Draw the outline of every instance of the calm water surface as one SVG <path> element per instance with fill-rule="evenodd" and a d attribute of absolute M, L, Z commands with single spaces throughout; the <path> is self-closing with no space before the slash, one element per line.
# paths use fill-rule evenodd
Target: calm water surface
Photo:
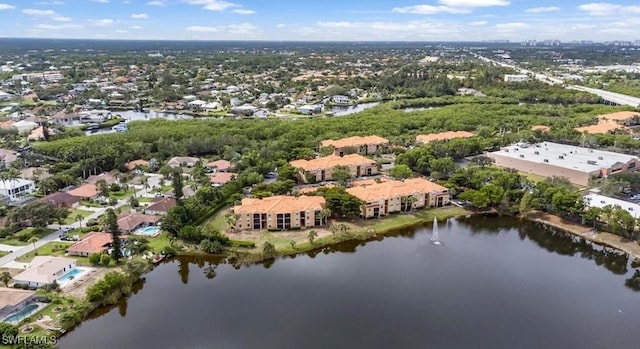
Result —
<path fill-rule="evenodd" d="M 535 224 L 510 219 L 473 217 L 439 223 L 441 246 L 430 244 L 431 226 L 402 231 L 394 236 L 363 243 L 349 243 L 265 265 L 257 265 L 235 269 L 229 264 L 216 264 L 215 260 L 183 258 L 162 265 L 148 275 L 138 291 L 118 306 L 100 311 L 61 340 L 60 348 L 441 348 L 637 348 L 640 342 L 638 324 L 640 317 L 640 277 L 625 256 Z"/>

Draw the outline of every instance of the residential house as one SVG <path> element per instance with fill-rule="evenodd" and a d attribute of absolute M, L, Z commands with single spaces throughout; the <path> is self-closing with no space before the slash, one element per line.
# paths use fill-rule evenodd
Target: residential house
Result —
<path fill-rule="evenodd" d="M 0 287 L 0 318 L 4 319 L 10 315 L 19 311 L 23 309 L 27 304 L 32 302 L 34 298 L 35 291 L 12 288 Z"/>
<path fill-rule="evenodd" d="M 348 96 L 340 95 L 334 95 L 331 100 L 332 100 L 332 103 L 337 104 L 348 104 L 350 103 L 350 99 Z"/>
<path fill-rule="evenodd" d="M 64 112 L 59 112 L 51 117 L 52 120 L 55 125 L 65 126 L 67 127 L 79 125 L 81 117 L 81 115 L 74 113 L 68 114 Z"/>
<path fill-rule="evenodd" d="M 159 197 L 153 199 L 150 205 L 144 210 L 144 214 L 151 215 L 166 215 L 170 209 L 177 205 L 177 201 L 173 198 L 163 197 Z"/>
<path fill-rule="evenodd" d="M 0 123 L 0 129 L 7 130 L 8 130 L 12 129 L 14 124 L 15 124 L 15 121 L 9 120 L 1 122 Z M 0 110 L 0 112 L 2 111 L 4 110 Z"/>
<path fill-rule="evenodd" d="M 201 159 L 194 157 L 173 157 L 168 161 L 168 165 L 173 168 L 182 167 L 193 167 Z"/>
<path fill-rule="evenodd" d="M 45 135 L 44 126 L 39 126 L 31 131 L 27 138 L 30 141 L 38 141 L 46 139 Z M 47 128 L 48 135 L 54 135 L 57 133 L 57 129 L 53 129 Z"/>
<path fill-rule="evenodd" d="M 237 174 L 228 172 L 217 172 L 210 175 L 209 176 L 211 185 L 215 187 L 219 187 L 224 185 L 233 180 L 237 177 Z"/>
<path fill-rule="evenodd" d="M 29 133 L 34 129 L 38 127 L 38 124 L 34 122 L 24 120 L 20 120 L 13 125 L 14 128 L 17 129 L 19 134 L 25 134 Z"/>
<path fill-rule="evenodd" d="M 10 100 L 15 97 L 11 94 L 3 91 L 0 91 L 0 101 L 6 101 Z"/>
<path fill-rule="evenodd" d="M 358 154 L 352 154 L 341 157 L 337 155 L 331 155 L 310 160 L 297 160 L 289 162 L 293 167 L 299 170 L 299 177 L 304 182 L 309 182 L 309 178 L 315 179 L 315 182 L 321 182 L 333 180 L 332 173 L 335 167 L 340 166 L 345 166 L 349 168 L 353 177 L 357 177 L 375 175 L 379 173 L 378 167 L 375 161 Z"/>
<path fill-rule="evenodd" d="M 71 256 L 88 256 L 92 254 L 98 254 L 106 252 L 111 246 L 113 242 L 112 234 L 101 232 L 91 232 L 83 237 L 82 239 L 71 246 L 67 249 L 67 253 Z M 121 242 L 126 240 L 126 236 L 121 236 L 120 238 Z"/>
<path fill-rule="evenodd" d="M 233 207 L 233 210 L 237 217 L 236 229 L 240 230 L 279 230 L 302 229 L 323 226 L 325 223 L 322 216 L 322 212 L 325 206 L 325 201 L 323 197 L 319 196 L 274 196 L 261 199 L 249 198 L 242 199 L 241 205 Z"/>
<path fill-rule="evenodd" d="M 75 196 L 79 197 L 83 199 L 91 199 L 96 198 L 99 194 L 99 192 L 97 186 L 93 184 L 89 184 L 87 183 L 79 186 L 74 189 L 68 191 L 67 193 L 73 196 Z"/>
<path fill-rule="evenodd" d="M 6 198 L 10 201 L 16 201 L 23 197 L 33 194 L 36 190 L 35 182 L 30 180 L 20 179 L 11 179 L 9 180 L 4 180 L 0 181 L 0 196 Z"/>
<path fill-rule="evenodd" d="M 327 147 L 331 146 L 334 147 L 334 154 L 341 156 L 345 155 L 345 149 L 351 148 L 363 155 L 370 154 L 374 154 L 378 151 L 383 151 L 387 149 L 390 141 L 382 137 L 377 136 L 373 136 L 367 136 L 363 137 L 359 136 L 355 136 L 336 140 L 325 140 L 321 142 L 321 147 Z"/>
<path fill-rule="evenodd" d="M 258 111 L 257 107 L 250 105 L 247 104 L 243 105 L 234 107 L 231 109 L 231 113 L 237 116 L 251 116 Z"/>
<path fill-rule="evenodd" d="M 305 115 L 311 115 L 318 114 L 322 112 L 322 106 L 320 105 L 303 105 L 298 108 L 298 112 Z"/>
<path fill-rule="evenodd" d="M 18 154 L 16 151 L 8 149 L 4 149 L 0 148 L 0 168 L 6 168 L 10 167 L 13 162 L 18 159 Z"/>
<path fill-rule="evenodd" d="M 62 276 L 75 268 L 76 264 L 76 259 L 48 256 L 35 256 L 27 267 L 26 270 L 14 276 L 14 284 L 26 285 L 32 287 L 41 287 L 48 284 L 51 284 Z"/>
<path fill-rule="evenodd" d="M 99 181 L 104 180 L 108 186 L 114 183 L 118 183 L 118 180 L 115 175 L 109 172 L 105 172 L 98 175 L 92 175 L 88 177 L 85 181 L 87 183 L 96 185 Z"/>
<path fill-rule="evenodd" d="M 207 163 L 205 166 L 205 168 L 213 172 L 227 172 L 232 169 L 233 169 L 233 166 L 230 161 L 224 160 L 218 160 Z"/>
<path fill-rule="evenodd" d="M 132 171 L 141 167 L 148 167 L 149 165 L 149 161 L 141 159 L 137 159 L 139 160 L 134 160 L 127 163 L 125 165 L 128 171 Z"/>
<path fill-rule="evenodd" d="M 155 215 L 151 215 L 134 213 L 127 213 L 119 217 L 117 222 L 119 230 L 123 233 L 131 233 L 138 229 L 146 226 L 155 225 L 161 220 L 161 217 Z"/>
<path fill-rule="evenodd" d="M 42 180 L 48 178 L 52 176 L 48 171 L 48 169 L 43 167 L 27 167 L 29 168 L 24 168 L 20 170 L 21 176 L 20 175 L 21 178 L 35 181 Z"/>
<path fill-rule="evenodd" d="M 469 138 L 474 136 L 474 134 L 470 132 L 464 131 L 446 131 L 448 132 L 434 133 L 436 134 L 418 135 L 416 138 L 416 143 L 421 144 L 425 144 L 436 141 L 447 141 L 452 139 L 461 138 Z"/>
<path fill-rule="evenodd" d="M 361 214 L 363 218 L 369 218 L 378 217 L 399 212 L 407 212 L 414 208 L 431 207 L 441 207 L 450 203 L 450 195 L 447 188 L 431 182 L 422 178 L 414 178 L 403 181 L 387 180 L 379 182 L 370 181 L 367 183 L 355 184 L 353 187 L 346 189 L 347 192 L 365 202 L 361 209 Z"/>
<path fill-rule="evenodd" d="M 80 202 L 83 198 L 76 196 L 74 196 L 66 192 L 57 192 L 46 196 L 38 200 L 38 201 L 52 204 L 58 207 L 71 208 L 69 209 L 79 206 Z"/>

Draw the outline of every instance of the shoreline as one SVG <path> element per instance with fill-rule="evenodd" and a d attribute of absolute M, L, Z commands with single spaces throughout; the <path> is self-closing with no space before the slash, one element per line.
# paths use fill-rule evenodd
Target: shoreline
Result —
<path fill-rule="evenodd" d="M 615 249 L 630 256 L 630 258 L 640 260 L 640 245 L 636 242 L 614 234 L 606 232 L 601 232 L 593 233 L 593 228 L 576 223 L 567 221 L 558 216 L 542 212 L 536 212 L 527 216 L 526 219 L 559 229 L 573 235 L 578 236 L 588 241 L 604 246 Z"/>

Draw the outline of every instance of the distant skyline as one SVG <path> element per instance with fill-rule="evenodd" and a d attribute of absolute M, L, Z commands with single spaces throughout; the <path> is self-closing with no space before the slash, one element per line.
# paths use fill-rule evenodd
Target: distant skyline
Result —
<path fill-rule="evenodd" d="M 527 0 L 432 0 L 428 1 L 388 0 L 326 0 L 322 1 L 300 0 L 56 0 L 0 0 L 0 37 L 165 40 L 273 40 L 306 41 L 421 41 L 544 40 L 548 39 L 609 41 L 618 40 L 640 40 L 640 3 L 636 1 L 596 2 L 568 0 L 563 1 Z"/>

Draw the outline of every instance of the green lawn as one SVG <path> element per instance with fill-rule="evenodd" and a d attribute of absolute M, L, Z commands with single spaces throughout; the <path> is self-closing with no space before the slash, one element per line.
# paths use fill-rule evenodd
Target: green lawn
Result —
<path fill-rule="evenodd" d="M 149 203 L 155 198 L 145 197 L 139 197 L 137 198 L 140 203 Z"/>
<path fill-rule="evenodd" d="M 208 226 L 211 228 L 220 232 L 223 232 L 227 229 L 227 225 L 225 215 L 229 212 L 230 208 L 221 208 L 215 215 L 205 222 L 204 226 Z"/>
<path fill-rule="evenodd" d="M 33 251 L 26 254 L 22 256 L 17 258 L 16 261 L 26 263 L 30 262 L 35 256 L 63 256 L 65 253 L 67 248 L 74 244 L 73 242 L 56 242 L 50 242 L 42 246 L 37 249 L 35 255 Z"/>
<path fill-rule="evenodd" d="M 84 218 L 85 218 L 94 212 L 74 208 L 70 210 L 69 216 L 64 220 L 64 224 L 71 224 L 75 222 L 76 222 L 76 218 L 79 214 L 80 215 Z"/>
<path fill-rule="evenodd" d="M 159 235 L 155 237 L 151 238 L 149 238 L 149 244 L 148 244 L 150 251 L 151 249 L 154 253 L 158 253 L 160 252 L 166 247 L 170 246 L 169 235 L 167 232 L 164 232 Z"/>
<path fill-rule="evenodd" d="M 518 173 L 523 176 L 536 183 L 539 182 L 543 181 L 548 178 L 543 176 L 524 172 L 520 171 Z"/>
<path fill-rule="evenodd" d="M 5 256 L 9 254 L 9 252 L 4 251 L 0 251 L 0 258 Z"/>
<path fill-rule="evenodd" d="M 110 193 L 110 197 L 115 198 L 119 200 L 123 199 L 130 196 L 134 194 L 134 190 L 128 190 L 126 191 L 120 191 L 112 192 Z"/>
<path fill-rule="evenodd" d="M 95 201 L 83 200 L 82 202 L 81 200 L 81 205 L 89 207 L 102 208 L 108 206 L 105 204 L 101 204 Z"/>
<path fill-rule="evenodd" d="M 34 236 L 40 238 L 50 234 L 54 230 L 46 229 L 41 229 L 36 233 L 34 228 L 25 228 L 3 239 L 0 239 L 0 243 L 8 245 L 17 246 L 23 246 L 27 245 L 27 240 L 30 238 L 23 238 L 24 241 L 21 241 L 20 237 L 25 236 L 30 236 L 28 237 Z"/>

